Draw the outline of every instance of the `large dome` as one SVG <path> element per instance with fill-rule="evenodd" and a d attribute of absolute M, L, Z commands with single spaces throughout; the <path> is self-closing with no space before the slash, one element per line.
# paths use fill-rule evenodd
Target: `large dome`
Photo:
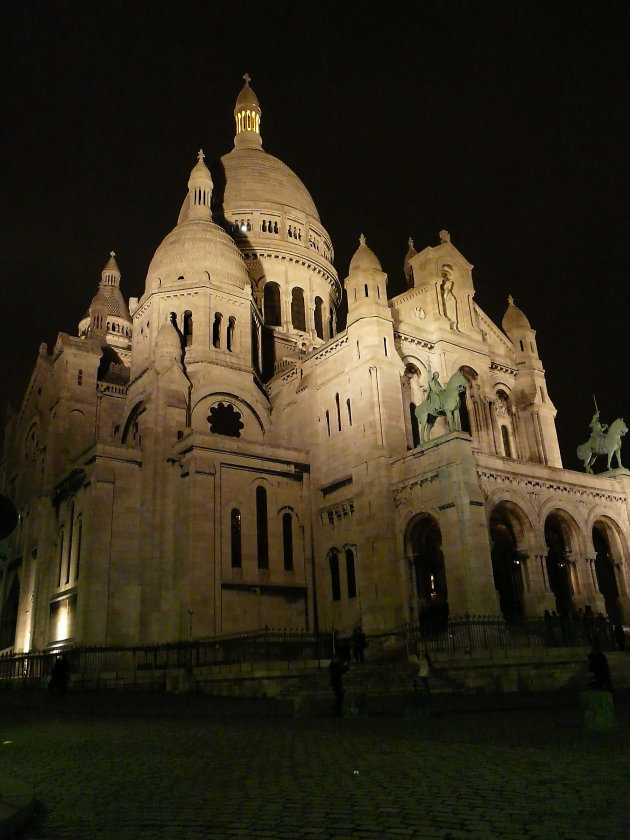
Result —
<path fill-rule="evenodd" d="M 305 186 L 295 173 L 281 161 L 263 150 L 260 130 L 261 112 L 257 97 L 249 85 L 250 77 L 244 74 L 245 84 L 237 99 L 234 113 L 236 126 L 233 150 L 222 157 L 212 172 L 214 184 L 212 208 L 214 214 L 221 222 L 233 212 L 264 210 L 284 214 L 296 215 L 306 222 L 321 224 L 318 213 L 312 198 Z"/>
<path fill-rule="evenodd" d="M 262 209 L 284 213 L 294 213 L 305 219 L 320 224 L 319 216 L 311 195 L 297 175 L 281 161 L 259 148 L 236 148 L 222 157 L 219 165 L 213 173 L 214 187 L 212 204 L 214 212 L 221 214 L 232 211 Z"/>

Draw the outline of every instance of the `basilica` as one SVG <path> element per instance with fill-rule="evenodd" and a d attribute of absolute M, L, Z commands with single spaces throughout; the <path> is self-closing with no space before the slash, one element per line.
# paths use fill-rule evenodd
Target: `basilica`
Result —
<path fill-rule="evenodd" d="M 500 327 L 476 305 L 471 264 L 446 230 L 418 251 L 410 239 L 403 267 L 407 290 L 390 299 L 387 276 L 361 231 L 343 282 L 335 269 L 333 244 L 306 186 L 287 165 L 263 149 L 260 104 L 247 78 L 236 100 L 234 148 L 212 165 L 200 151 L 191 171 L 176 225 L 155 249 L 141 298 L 127 298 L 116 255 L 111 252 L 74 336 L 61 332 L 52 348 L 42 344 L 19 410 L 8 418 L 0 476 L 0 490 L 19 510 L 19 524 L 0 546 L 0 650 L 29 651 L 64 645 L 136 645 L 205 638 L 269 627 L 350 632 L 359 625 L 369 634 L 423 620 L 439 622 L 465 614 L 502 616 L 507 623 L 549 612 L 570 613 L 588 607 L 619 622 L 630 620 L 630 474 L 618 464 L 598 475 L 562 469 L 554 411 L 532 325 L 510 296 Z"/>

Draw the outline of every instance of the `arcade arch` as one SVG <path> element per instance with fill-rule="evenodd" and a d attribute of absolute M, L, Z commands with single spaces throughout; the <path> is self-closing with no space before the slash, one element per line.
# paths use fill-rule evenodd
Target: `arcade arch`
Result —
<path fill-rule="evenodd" d="M 500 609 L 506 621 L 518 621 L 526 616 L 525 597 L 529 577 L 528 560 L 530 553 L 528 546 L 533 540 L 532 526 L 525 514 L 515 503 L 508 501 L 501 501 L 493 509 L 490 516 L 489 525 L 491 544 L 491 558 L 495 587 L 499 595 Z"/>
<path fill-rule="evenodd" d="M 592 526 L 592 537 L 595 556 L 594 562 L 595 574 L 598 589 L 603 597 L 606 614 L 615 624 L 623 624 L 625 617 L 621 600 L 626 594 L 626 583 L 624 576 L 620 539 L 613 523 L 605 518 L 598 518 Z"/>
<path fill-rule="evenodd" d="M 556 610 L 560 616 L 569 615 L 574 611 L 574 597 L 579 588 L 575 566 L 575 561 L 571 559 L 573 549 L 577 544 L 577 525 L 564 511 L 554 510 L 547 515 L 544 525 L 544 536 L 547 549 L 545 560 L 549 586 L 555 598 Z"/>
<path fill-rule="evenodd" d="M 408 525 L 406 537 L 406 551 L 410 566 L 412 579 L 412 603 L 415 601 L 419 621 L 432 629 L 440 629 L 444 627 L 449 615 L 447 580 L 442 547 L 442 536 L 439 524 L 433 516 L 427 513 L 418 514 Z"/>

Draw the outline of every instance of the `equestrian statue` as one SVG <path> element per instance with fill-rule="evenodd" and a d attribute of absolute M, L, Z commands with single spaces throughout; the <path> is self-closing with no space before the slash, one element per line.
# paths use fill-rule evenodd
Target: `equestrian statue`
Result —
<path fill-rule="evenodd" d="M 430 362 L 428 368 L 428 393 L 424 400 L 416 407 L 415 412 L 418 421 L 421 444 L 429 442 L 432 428 L 438 416 L 445 416 L 449 432 L 455 431 L 460 428 L 460 393 L 464 392 L 469 383 L 460 370 L 453 374 L 445 387 L 440 384 L 438 371 L 432 372 Z"/>
<path fill-rule="evenodd" d="M 588 441 L 577 448 L 577 456 L 583 463 L 586 472 L 592 474 L 591 466 L 598 455 L 607 455 L 607 470 L 611 470 L 611 462 L 614 454 L 616 456 L 618 469 L 622 467 L 620 453 L 622 438 L 628 430 L 623 418 L 618 418 L 609 425 L 600 423 L 599 418 L 599 411 L 596 405 L 596 411 L 590 423 L 591 435 Z"/>

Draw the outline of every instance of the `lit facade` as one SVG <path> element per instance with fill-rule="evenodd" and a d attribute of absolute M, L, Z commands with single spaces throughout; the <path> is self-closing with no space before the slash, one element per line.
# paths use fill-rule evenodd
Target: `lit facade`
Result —
<path fill-rule="evenodd" d="M 21 511 L 19 527 L 3 544 L 1 647 L 23 651 L 64 643 L 125 645 L 198 638 L 265 627 L 351 630 L 360 622 L 367 633 L 415 620 L 465 614 L 502 614 L 508 619 L 590 607 L 620 621 L 630 616 L 628 561 L 630 474 L 621 468 L 595 477 L 562 469 L 554 413 L 532 327 L 510 298 L 500 330 L 475 303 L 471 265 L 442 230 L 438 243 L 417 252 L 410 241 L 404 267 L 408 290 L 391 300 L 378 258 L 362 237 L 345 279 L 347 322 L 341 331 L 336 321 L 343 291 L 334 266 L 333 245 L 307 189 L 288 167 L 262 149 L 259 103 L 247 80 L 235 106 L 235 146 L 210 173 L 200 152 L 176 226 L 154 252 L 142 297 L 125 301 L 113 253 L 75 337 L 61 332 L 52 351 L 42 344 L 21 408 L 7 423 L 1 487 Z M 460 370 L 469 384 L 460 406 L 463 431 L 449 432 L 442 418 L 436 422 L 430 442 L 421 445 L 415 411 L 435 370 L 444 384 Z"/>

